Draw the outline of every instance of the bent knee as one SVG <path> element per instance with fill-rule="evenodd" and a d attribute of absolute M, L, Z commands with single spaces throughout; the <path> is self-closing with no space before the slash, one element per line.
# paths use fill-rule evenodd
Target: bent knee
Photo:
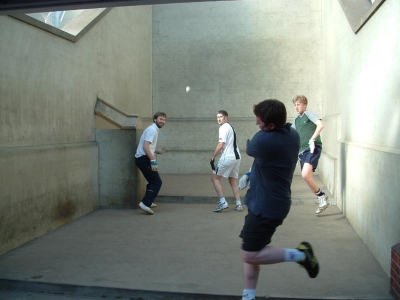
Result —
<path fill-rule="evenodd" d="M 211 179 L 211 180 L 214 184 L 214 182 L 219 182 L 221 177 L 215 174 L 212 174 Z"/>
<path fill-rule="evenodd" d="M 312 168 L 310 171 L 306 170 L 308 171 L 303 171 L 301 174 L 302 178 L 306 181 L 311 180 L 313 177 Z"/>
<path fill-rule="evenodd" d="M 242 251 L 242 259 L 245 263 L 252 264 L 255 262 L 255 258 L 258 252 L 252 252 Z"/>
<path fill-rule="evenodd" d="M 154 183 L 156 186 L 161 187 L 163 182 L 162 181 L 160 177 L 159 179 L 157 179 Z"/>

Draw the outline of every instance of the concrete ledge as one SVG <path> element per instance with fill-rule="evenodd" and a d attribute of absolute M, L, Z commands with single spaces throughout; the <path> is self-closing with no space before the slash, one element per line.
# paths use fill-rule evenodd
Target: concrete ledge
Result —
<path fill-rule="evenodd" d="M 186 203 L 209 204 L 213 204 L 217 202 L 218 198 L 211 181 L 211 174 L 206 175 L 198 174 L 161 174 L 163 185 L 155 202 L 166 203 Z M 292 205 L 316 205 L 316 199 L 311 192 L 301 176 L 296 175 L 293 177 L 292 188 Z M 230 204 L 234 203 L 232 190 L 227 179 L 222 178 L 221 183 L 225 196 Z M 315 176 L 315 180 L 323 191 L 327 194 L 332 205 L 336 205 L 337 201 L 322 182 L 318 176 Z M 240 191 L 241 200 L 243 200 L 247 191 L 247 189 Z"/>
<path fill-rule="evenodd" d="M 194 204 L 192 203 L 201 204 L 210 204 L 217 203 L 218 199 L 217 195 L 214 197 L 194 196 L 158 196 L 156 202 L 163 203 L 177 203 Z M 292 205 L 315 205 L 318 203 L 315 198 L 292 198 Z M 235 199 L 232 197 L 226 197 L 227 201 L 228 201 L 229 205 L 233 205 L 235 203 Z M 336 205 L 336 201 L 331 201 L 332 205 Z"/>
<path fill-rule="evenodd" d="M 95 108 L 95 114 L 102 117 L 111 123 L 122 129 L 135 129 L 137 125 L 138 119 L 138 114 L 128 114 L 120 110 L 102 99 L 98 98 Z"/>
<path fill-rule="evenodd" d="M 137 299 L 160 300 L 203 300 L 207 299 L 214 300 L 240 300 L 242 296 L 220 295 L 211 294 L 191 293 L 165 292 L 117 288 L 73 285 L 67 284 L 42 283 L 28 281 L 0 279 L 0 291 L 20 291 L 37 293 L 43 295 L 43 299 L 46 299 L 45 294 L 74 297 L 100 297 L 106 299 Z M 289 298 L 256 297 L 259 299 L 279 300 L 289 300 Z M 300 300 L 305 298 L 290 298 L 290 300 Z"/>

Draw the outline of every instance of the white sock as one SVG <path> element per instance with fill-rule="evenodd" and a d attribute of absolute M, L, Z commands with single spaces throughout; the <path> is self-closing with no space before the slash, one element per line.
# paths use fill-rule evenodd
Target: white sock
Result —
<path fill-rule="evenodd" d="M 243 292 L 242 300 L 253 300 L 255 299 L 255 295 L 256 291 L 255 289 L 244 289 Z"/>
<path fill-rule="evenodd" d="M 241 200 L 239 199 L 236 200 L 236 205 L 241 205 Z"/>
<path fill-rule="evenodd" d="M 284 261 L 287 262 L 297 262 L 301 261 L 305 259 L 305 253 L 297 249 L 291 249 L 285 248 L 285 256 Z"/>
<path fill-rule="evenodd" d="M 225 197 L 221 197 L 219 201 L 221 202 L 219 203 L 226 203 L 226 201 Z"/>

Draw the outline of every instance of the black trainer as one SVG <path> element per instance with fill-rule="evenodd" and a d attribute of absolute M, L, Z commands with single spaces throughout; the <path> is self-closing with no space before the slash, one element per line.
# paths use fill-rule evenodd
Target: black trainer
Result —
<path fill-rule="evenodd" d="M 298 250 L 303 252 L 304 254 L 305 252 L 305 259 L 301 261 L 297 262 L 306 269 L 310 277 L 313 278 L 317 277 L 319 270 L 319 265 L 318 261 L 313 252 L 312 246 L 307 242 L 302 242 L 297 248 Z"/>

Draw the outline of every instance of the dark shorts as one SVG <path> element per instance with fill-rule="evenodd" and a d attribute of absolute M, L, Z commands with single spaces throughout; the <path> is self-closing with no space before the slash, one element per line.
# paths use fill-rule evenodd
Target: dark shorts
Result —
<path fill-rule="evenodd" d="M 304 163 L 308 163 L 312 165 L 313 167 L 313 172 L 317 168 L 320 156 L 321 156 L 322 148 L 323 147 L 317 146 L 316 145 L 314 152 L 315 153 L 310 153 L 310 151 L 308 150 L 306 150 L 300 154 L 299 155 L 300 162 L 301 166 L 301 169 L 303 169 Z"/>
<path fill-rule="evenodd" d="M 279 219 L 271 219 L 262 217 L 261 215 L 257 216 L 253 214 L 249 211 L 245 218 L 245 222 L 242 230 L 240 236 L 242 239 L 242 250 L 250 252 L 257 252 L 263 249 L 267 245 L 271 242 L 271 239 L 278 226 L 282 225 L 283 220 Z"/>

